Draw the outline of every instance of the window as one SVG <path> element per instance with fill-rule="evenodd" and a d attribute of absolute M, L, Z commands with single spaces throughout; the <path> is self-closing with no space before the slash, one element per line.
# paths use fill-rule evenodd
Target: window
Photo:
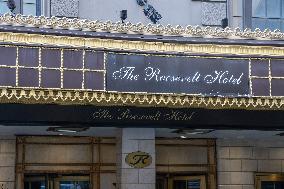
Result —
<path fill-rule="evenodd" d="M 22 0 L 22 11 L 21 11 L 23 15 L 32 15 L 37 16 L 41 15 L 41 0 Z"/>
<path fill-rule="evenodd" d="M 0 0 L 0 15 L 7 13 L 5 12 L 10 12 L 9 8 L 7 6 L 7 1 L 9 0 Z"/>
<path fill-rule="evenodd" d="M 252 0 L 252 29 L 258 28 L 262 30 L 268 28 L 272 30 L 278 29 L 282 31 L 284 31 L 284 0 Z"/>
<path fill-rule="evenodd" d="M 17 14 L 20 13 L 24 15 L 30 15 L 37 16 L 41 15 L 42 0 L 20 0 L 22 1 L 15 0 L 16 6 L 16 10 L 13 12 Z M 10 11 L 8 7 L 7 6 L 7 1 L 9 0 L 0 0 L 0 15 L 2 15 L 8 12 L 9 13 Z"/>
<path fill-rule="evenodd" d="M 284 187 L 284 177 L 283 175 L 273 174 L 259 174 L 257 175 L 256 176 L 256 188 L 259 189 L 283 189 Z"/>

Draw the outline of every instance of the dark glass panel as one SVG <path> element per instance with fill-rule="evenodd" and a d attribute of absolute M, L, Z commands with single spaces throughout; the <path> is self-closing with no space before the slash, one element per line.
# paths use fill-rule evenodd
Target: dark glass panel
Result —
<path fill-rule="evenodd" d="M 77 189 L 76 184 L 74 181 L 61 181 L 60 184 L 60 189 Z"/>
<path fill-rule="evenodd" d="M 31 182 L 31 189 L 45 189 L 45 182 L 41 181 L 33 181 L 35 182 Z"/>
<path fill-rule="evenodd" d="M 272 77 L 284 77 L 284 60 L 271 60 L 271 73 Z"/>
<path fill-rule="evenodd" d="M 272 97 L 273 96 L 284 96 L 284 79 L 272 79 L 271 84 Z"/>
<path fill-rule="evenodd" d="M 46 69 L 42 70 L 41 86 L 45 88 L 60 88 L 61 84 L 61 72 L 58 70 L 44 70 Z"/>
<path fill-rule="evenodd" d="M 82 87 L 83 75 L 81 71 L 80 72 L 78 71 L 64 71 L 63 74 L 63 88 L 70 89 L 82 89 Z"/>
<path fill-rule="evenodd" d="M 24 87 L 39 87 L 39 71 L 36 69 L 31 69 L 21 68 L 23 69 L 19 69 L 19 86 Z"/>
<path fill-rule="evenodd" d="M 165 189 L 165 179 L 159 179 L 159 177 L 156 181 L 156 189 Z"/>
<path fill-rule="evenodd" d="M 103 70 L 104 68 L 104 53 L 102 52 L 98 52 L 86 51 L 85 54 L 85 67 L 86 69 Z"/>
<path fill-rule="evenodd" d="M 19 64 L 20 66 L 37 67 L 39 64 L 39 49 L 37 48 L 19 48 Z"/>
<path fill-rule="evenodd" d="M 77 186 L 78 189 L 90 189 L 89 182 L 90 181 L 78 181 Z"/>
<path fill-rule="evenodd" d="M 261 184 L 261 189 L 275 189 L 274 186 L 274 182 L 270 181 L 262 181 Z"/>
<path fill-rule="evenodd" d="M 174 180 L 173 184 L 173 186 L 174 184 L 173 189 L 188 189 L 186 188 L 187 186 L 187 182 L 184 180 Z"/>
<path fill-rule="evenodd" d="M 63 53 L 63 64 L 64 68 L 81 69 L 83 68 L 83 51 L 79 50 L 81 51 L 73 50 L 64 50 Z"/>
<path fill-rule="evenodd" d="M 269 61 L 267 60 L 252 60 L 251 63 L 251 75 L 253 76 L 257 76 L 268 77 L 269 75 Z"/>
<path fill-rule="evenodd" d="M 60 184 L 60 189 L 88 189 L 90 188 L 89 183 L 88 181 L 61 181 Z"/>
<path fill-rule="evenodd" d="M 85 72 L 85 89 L 100 90 L 104 90 L 104 73 L 100 72 Z"/>
<path fill-rule="evenodd" d="M 269 79 L 252 79 L 252 94 L 255 96 L 269 96 L 270 94 L 270 90 Z"/>
<path fill-rule="evenodd" d="M 200 189 L 200 180 L 189 180 L 191 181 L 187 181 L 187 189 Z"/>
<path fill-rule="evenodd" d="M 61 64 L 61 53 L 59 49 L 42 49 L 41 56 L 41 63 L 43 67 L 52 68 L 60 68 Z"/>
<path fill-rule="evenodd" d="M 16 64 L 16 48 L 12 47 L 0 47 L 0 65 L 2 65 L 15 66 Z"/>
<path fill-rule="evenodd" d="M 30 189 L 29 186 L 29 182 L 24 182 L 24 189 Z"/>
<path fill-rule="evenodd" d="M 14 68 L 0 68 L 0 86 L 16 86 L 16 69 Z"/>
<path fill-rule="evenodd" d="M 284 181 L 280 181 L 282 182 L 275 182 L 275 189 L 284 189 Z"/>

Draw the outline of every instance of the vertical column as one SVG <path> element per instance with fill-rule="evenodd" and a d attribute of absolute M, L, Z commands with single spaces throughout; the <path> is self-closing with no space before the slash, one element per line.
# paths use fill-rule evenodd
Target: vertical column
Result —
<path fill-rule="evenodd" d="M 14 189 L 15 179 L 15 159 L 16 155 L 15 153 L 16 143 L 14 137 L 10 136 L 6 137 L 2 136 L 0 136 L 0 188 L 7 189 Z"/>
<path fill-rule="evenodd" d="M 117 142 L 117 189 L 155 189 L 155 182 L 156 178 L 155 177 L 156 173 L 155 166 L 155 129 L 149 128 L 124 128 L 118 129 Z M 152 163 L 146 167 L 142 168 L 135 168 L 129 165 L 126 161 L 127 155 L 134 152 L 144 152 L 150 155 L 152 159 Z"/>

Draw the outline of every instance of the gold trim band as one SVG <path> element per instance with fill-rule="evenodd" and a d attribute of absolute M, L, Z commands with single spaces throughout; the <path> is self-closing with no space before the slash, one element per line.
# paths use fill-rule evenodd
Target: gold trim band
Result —
<path fill-rule="evenodd" d="M 133 51 L 150 52 L 171 53 L 178 53 L 193 54 L 191 53 L 209 54 L 242 55 L 273 56 L 284 56 L 284 47 L 262 46 L 255 46 L 233 45 L 200 44 L 185 44 L 169 43 L 155 42 L 139 41 L 117 40 L 110 39 L 88 38 L 79 37 L 59 36 L 48 35 L 32 34 L 22 33 L 0 32 L 0 42 L 7 43 L 18 44 L 16 43 L 31 45 L 47 45 L 51 46 L 60 47 L 64 46 L 71 47 L 91 48 L 98 49 L 118 50 Z"/>
<path fill-rule="evenodd" d="M 125 106 L 148 107 L 157 107 L 180 108 L 195 108 L 218 109 L 236 109 L 259 110 L 284 110 L 284 99 L 282 98 L 259 97 L 247 98 L 208 97 L 181 95 L 159 94 L 141 94 L 100 92 L 57 90 L 31 89 L 2 88 L 0 95 L 0 103 L 13 103 L 36 104 L 48 104 L 71 105 L 86 105 L 109 106 Z"/>

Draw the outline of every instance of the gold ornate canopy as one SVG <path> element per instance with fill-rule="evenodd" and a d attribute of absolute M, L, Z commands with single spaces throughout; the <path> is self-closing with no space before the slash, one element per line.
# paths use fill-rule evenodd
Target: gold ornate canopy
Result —
<path fill-rule="evenodd" d="M 284 34 L 277 30 L 275 31 L 266 30 L 262 32 L 258 29 L 254 31 L 249 30 L 241 31 L 239 29 L 233 30 L 228 28 L 224 30 L 205 27 L 207 28 L 189 26 L 185 28 L 179 26 L 175 27 L 150 24 L 146 26 L 142 24 L 118 23 L 81 20 L 76 19 L 36 17 L 29 16 L 25 17 L 18 15 L 14 17 L 7 14 L 0 17 L 0 26 L 8 26 L 34 28 L 43 28 L 69 30 L 74 32 L 80 30 L 85 31 L 102 32 L 102 36 L 98 37 L 67 35 L 58 35 L 45 33 L 27 32 L 20 31 L 2 30 L 0 33 L 0 42 L 2 47 L 14 47 L 18 49 L 27 46 L 35 48 L 49 47 L 56 48 L 62 51 L 67 48 L 88 50 L 117 51 L 121 51 L 127 53 L 132 52 L 146 53 L 158 53 L 167 56 L 173 56 L 170 54 L 197 55 L 195 54 L 208 55 L 215 58 L 219 58 L 223 56 L 246 57 L 250 62 L 255 59 L 261 60 L 264 59 L 269 61 L 269 70 L 271 59 L 275 57 L 283 59 L 284 49 L 281 45 L 273 45 L 273 40 L 284 40 Z M 252 79 L 268 79 L 270 86 L 270 96 L 232 97 L 208 97 L 200 95 L 180 94 L 127 93 L 116 92 L 83 90 L 49 89 L 38 87 L 34 88 L 12 87 L 1 87 L 0 98 L 0 103 L 54 104 L 70 104 L 116 106 L 166 107 L 179 108 L 198 108 L 221 109 L 278 110 L 284 109 L 284 98 L 281 96 L 273 96 L 271 93 L 271 82 L 272 78 L 271 74 L 266 78 L 251 75 L 251 66 L 250 69 L 250 90 Z M 184 42 L 167 42 L 143 40 L 129 40 L 126 38 L 107 38 L 103 37 L 103 32 L 119 33 L 128 35 L 137 34 L 152 35 L 173 36 L 181 39 L 184 37 L 197 38 L 195 43 Z M 198 43 L 199 37 L 211 39 L 228 39 L 226 44 L 206 42 L 207 43 Z M 261 44 L 252 42 L 271 40 L 270 46 Z M 229 44 L 232 40 L 241 42 Z M 278 77 L 274 79 L 284 80 L 284 77 Z M 243 39 L 251 41 L 245 44 Z"/>

